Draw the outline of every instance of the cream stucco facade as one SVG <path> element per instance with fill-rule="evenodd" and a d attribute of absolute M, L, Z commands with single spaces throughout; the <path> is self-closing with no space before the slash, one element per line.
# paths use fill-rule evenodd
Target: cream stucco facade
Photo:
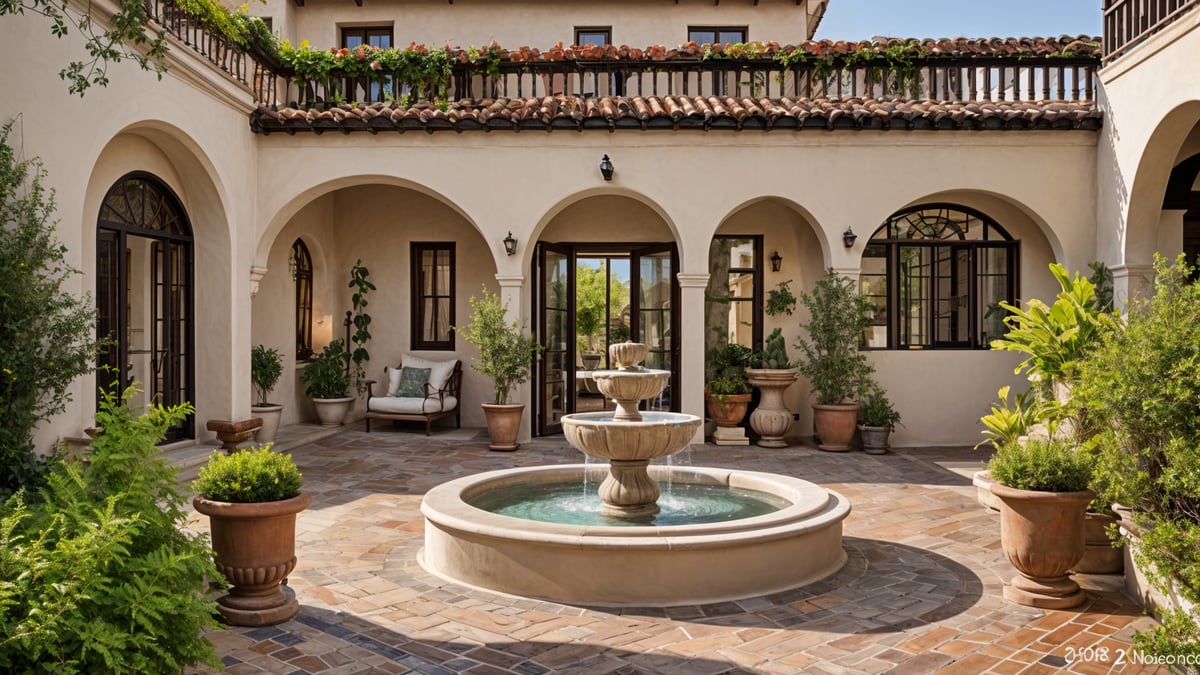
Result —
<path fill-rule="evenodd" d="M 37 16 L 0 19 L 0 79 L 11 94 L 0 101 L 0 119 L 16 118 L 23 155 L 41 157 L 57 195 L 60 234 L 81 272 L 74 291 L 96 293 L 97 218 L 104 195 L 121 177 L 135 171 L 151 174 L 177 194 L 194 232 L 194 339 L 196 436 L 205 440 L 204 420 L 249 417 L 249 347 L 262 342 L 285 352 L 285 371 L 274 398 L 285 404 L 284 424 L 313 419 L 293 352 L 294 286 L 287 266 L 293 241 L 302 240 L 314 257 L 313 334 L 317 347 L 342 334 L 342 318 L 349 307 L 348 270 L 360 258 L 379 289 L 371 296 L 373 376 L 410 350 L 410 242 L 453 241 L 457 250 L 455 325 L 468 316 L 467 298 L 485 286 L 502 293 L 514 318 L 535 319 L 532 295 L 535 242 L 674 242 L 679 252 L 680 410 L 699 414 L 703 408 L 704 292 L 713 235 L 762 234 L 765 250 L 782 255 L 782 270 L 763 272 L 766 287 L 791 278 L 794 289 L 809 289 L 826 268 L 857 276 L 867 239 L 892 213 L 921 204 L 952 203 L 984 213 L 1020 242 L 1019 297 L 1051 297 L 1057 287 L 1046 268 L 1053 261 L 1078 271 L 1097 259 L 1114 267 L 1120 292 L 1127 293 L 1158 251 L 1171 256 L 1183 247 L 1183 213 L 1161 208 L 1172 168 L 1200 151 L 1200 7 L 1102 72 L 1102 131 L 640 131 L 255 135 L 247 128 L 253 95 L 176 41 L 163 80 L 125 65 L 113 68 L 109 85 L 72 98 L 55 72 L 81 48 L 78 38 L 53 40 Z M 638 45 L 682 43 L 687 25 L 747 25 L 753 40 L 797 41 L 814 27 L 810 3 L 612 2 L 400 2 L 367 5 L 273 0 L 263 9 L 284 36 L 335 45 L 337 27 L 393 20 L 396 41 L 550 45 L 569 40 L 574 26 L 612 25 L 614 42 Z M 899 445 L 966 445 L 979 440 L 979 418 L 1002 384 L 1020 385 L 1013 354 L 975 350 L 874 350 L 869 355 L 904 420 L 892 441 Z M 75 384 L 72 407 L 38 435 L 42 446 L 90 427 L 97 382 L 87 377 Z M 464 425 L 480 427 L 491 385 L 467 368 L 463 386 Z M 799 416 L 791 435 L 810 430 L 809 389 L 803 380 L 787 392 L 786 405 Z M 790 346 L 799 335 L 802 316 L 766 318 L 764 330 L 781 327 Z M 472 359 L 473 349 L 458 340 L 454 350 L 421 355 Z M 596 165 L 605 154 L 617 167 L 612 181 L 602 180 Z M 509 231 L 518 240 L 516 255 L 506 256 L 501 242 Z M 861 235 L 850 249 L 841 243 L 847 227 Z M 534 391 L 526 384 L 516 398 L 531 403 Z"/>

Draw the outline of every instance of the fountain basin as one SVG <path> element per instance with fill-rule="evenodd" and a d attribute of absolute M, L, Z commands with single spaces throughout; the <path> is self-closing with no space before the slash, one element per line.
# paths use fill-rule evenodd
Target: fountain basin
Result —
<path fill-rule="evenodd" d="M 649 460 L 673 454 L 688 445 L 702 422 L 697 416 L 680 413 L 649 411 L 641 413 L 642 419 L 638 421 L 617 421 L 613 412 L 578 413 L 566 415 L 561 419 L 564 435 L 570 444 L 592 457 L 611 460 Z"/>
<path fill-rule="evenodd" d="M 495 488 L 517 485 L 531 486 L 573 480 L 582 483 L 586 465 L 564 465 L 501 470 L 457 479 L 431 489 L 421 503 L 426 522 L 421 564 L 430 572 L 454 582 L 493 591 L 560 602 L 598 606 L 664 606 L 701 604 L 763 595 L 812 583 L 839 570 L 847 559 L 842 547 L 842 522 L 850 512 L 850 502 L 837 493 L 796 478 L 764 473 L 712 468 L 650 467 L 651 477 L 662 483 L 722 485 L 768 493 L 789 503 L 776 512 L 744 519 L 704 524 L 633 527 L 567 525 L 502 516 L 471 506 L 470 501 Z M 591 477 L 603 476 L 602 469 L 593 466 Z"/>

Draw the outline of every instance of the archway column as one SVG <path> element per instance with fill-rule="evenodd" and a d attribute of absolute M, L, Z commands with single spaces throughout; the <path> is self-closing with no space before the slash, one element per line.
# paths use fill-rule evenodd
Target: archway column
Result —
<path fill-rule="evenodd" d="M 705 330 L 685 329 L 681 331 L 679 350 L 680 358 L 680 412 L 704 417 Z M 680 326 L 704 327 L 705 319 L 705 291 L 710 275 L 706 273 L 678 273 L 676 277 L 680 290 Z M 697 432 L 691 443 L 703 443 L 704 432 L 702 426 Z"/>
<path fill-rule="evenodd" d="M 1110 268 L 1113 275 L 1113 298 L 1118 307 L 1123 309 L 1134 297 L 1147 297 L 1152 292 L 1154 275 L 1153 264 L 1118 264 Z"/>
<path fill-rule="evenodd" d="M 1158 227 L 1156 233 L 1156 250 L 1165 257 L 1174 258 L 1179 252 L 1183 251 L 1183 219 L 1188 209 L 1170 209 L 1164 208 L 1160 213 Z"/>

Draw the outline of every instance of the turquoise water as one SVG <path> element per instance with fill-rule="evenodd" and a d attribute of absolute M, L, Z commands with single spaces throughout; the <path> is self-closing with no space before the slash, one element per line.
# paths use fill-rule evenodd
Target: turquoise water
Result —
<path fill-rule="evenodd" d="M 660 485 L 662 494 L 659 500 L 660 512 L 650 521 L 625 521 L 600 515 L 601 502 L 597 493 L 597 481 L 590 481 L 586 493 L 582 481 L 516 486 L 502 488 L 480 495 L 469 502 L 472 506 L 487 511 L 517 518 L 562 524 L 592 526 L 667 526 L 712 523 L 738 520 L 771 513 L 790 505 L 787 500 L 764 492 L 719 486 L 687 484 Z"/>

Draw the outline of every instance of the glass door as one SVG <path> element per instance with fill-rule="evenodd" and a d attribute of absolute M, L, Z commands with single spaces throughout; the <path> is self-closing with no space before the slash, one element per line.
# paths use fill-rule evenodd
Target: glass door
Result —
<path fill-rule="evenodd" d="M 575 382 L 574 377 L 575 350 L 574 321 L 574 252 L 570 247 L 540 243 L 536 258 L 538 268 L 536 289 L 538 314 L 538 339 L 544 350 L 537 366 L 537 432 L 541 435 L 562 433 L 561 417 L 574 409 Z"/>
<path fill-rule="evenodd" d="M 678 400 L 674 393 L 678 388 L 678 341 L 674 338 L 678 333 L 677 316 L 674 310 L 678 302 L 677 286 L 674 274 L 677 264 L 674 245 L 664 244 L 634 250 L 631 254 L 632 277 L 631 281 L 632 339 L 649 346 L 645 367 L 672 371 L 672 375 L 667 386 L 657 398 L 643 403 L 646 409 L 653 410 L 678 411 Z"/>

